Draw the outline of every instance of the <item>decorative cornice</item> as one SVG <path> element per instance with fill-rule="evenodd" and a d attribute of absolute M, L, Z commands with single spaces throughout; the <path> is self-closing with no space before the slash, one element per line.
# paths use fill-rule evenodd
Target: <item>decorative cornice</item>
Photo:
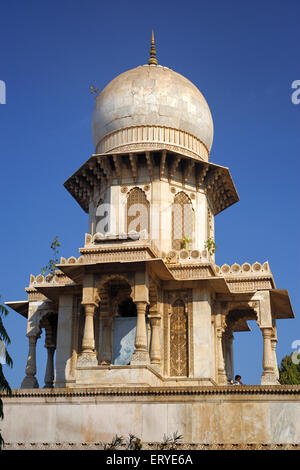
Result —
<path fill-rule="evenodd" d="M 229 267 L 228 263 L 221 266 L 223 267 L 215 266 L 217 276 L 223 277 L 227 283 L 230 289 L 233 293 L 254 291 L 262 289 L 272 289 L 276 287 L 270 268 L 268 261 L 267 261 L 262 264 L 258 262 L 251 264 L 246 262 L 241 265 L 235 263 Z"/>
<path fill-rule="evenodd" d="M 177 250 L 173 249 L 163 256 L 164 260 L 167 264 L 173 264 L 171 265 L 177 264 L 183 265 L 186 267 L 188 264 L 192 268 L 195 264 L 204 263 L 210 263 L 211 259 L 210 255 L 207 250 L 199 250 L 195 249 L 189 250 L 185 249 Z"/>
<path fill-rule="evenodd" d="M 56 270 L 54 275 L 50 274 L 46 276 L 40 274 L 36 276 L 30 274 L 30 282 L 29 286 L 25 289 L 27 293 L 31 293 L 36 292 L 36 288 L 42 285 L 47 287 L 54 286 L 75 285 L 72 279 L 68 278 L 62 271 Z M 78 263 L 79 262 L 75 257 L 70 257 L 67 262 L 70 264 Z"/>
<path fill-rule="evenodd" d="M 182 280 L 183 279 L 188 280 L 206 278 L 211 277 L 215 275 L 213 268 L 213 264 L 208 263 L 196 264 L 179 264 L 173 265 L 175 264 L 168 265 L 169 271 L 173 274 L 175 278 Z"/>
<path fill-rule="evenodd" d="M 189 133 L 178 129 L 162 126 L 147 126 L 132 126 L 112 131 L 101 138 L 96 147 L 96 152 L 100 154 L 105 153 L 129 151 L 136 152 L 143 150 L 152 150 L 157 146 L 178 152 L 182 153 L 183 155 L 190 156 L 198 160 L 209 161 L 209 151 L 207 147 L 201 140 Z"/>
<path fill-rule="evenodd" d="M 188 184 L 192 187 L 194 191 L 205 191 L 214 216 L 239 200 L 237 193 L 228 168 L 206 162 L 193 155 L 185 155 L 181 149 L 166 149 L 159 143 L 157 149 L 153 143 L 146 148 L 137 150 L 128 148 L 112 152 L 92 155 L 90 159 L 66 181 L 64 185 L 85 211 L 89 212 L 89 205 L 93 198 L 95 189 L 100 192 L 112 184 L 125 185 L 121 178 L 126 177 L 126 187 L 136 183 L 139 177 L 144 180 L 143 184 L 156 178 L 167 179 L 171 184 L 172 178 L 180 178 L 182 187 Z M 148 174 L 145 173 L 145 168 Z"/>
<path fill-rule="evenodd" d="M 7 396 L 4 392 L 0 396 L 6 400 L 14 398 L 39 397 L 86 397 L 109 396 L 164 396 L 168 397 L 183 396 L 191 396 L 208 395 L 212 396 L 233 395 L 300 395 L 300 385 L 251 385 L 247 386 L 194 386 L 176 387 L 172 386 L 158 387 L 147 386 L 117 387 L 82 388 L 32 389 L 13 389 L 11 396 Z"/>
<path fill-rule="evenodd" d="M 264 274 L 272 275 L 268 261 L 267 261 L 262 264 L 258 262 L 256 262 L 251 265 L 250 263 L 246 262 L 241 265 L 235 263 L 232 265 L 225 264 L 220 267 L 216 265 L 216 273 L 221 276 L 232 277 L 236 278 L 238 276 L 252 276 L 256 275 L 257 276 Z"/>

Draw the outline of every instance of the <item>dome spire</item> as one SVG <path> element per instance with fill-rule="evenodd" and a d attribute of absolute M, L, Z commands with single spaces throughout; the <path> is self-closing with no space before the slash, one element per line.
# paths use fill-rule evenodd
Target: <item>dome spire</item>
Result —
<path fill-rule="evenodd" d="M 156 57 L 156 51 L 154 39 L 154 31 L 152 30 L 151 48 L 150 49 L 150 57 L 148 61 L 148 64 L 151 65 L 157 65 L 158 63 Z"/>

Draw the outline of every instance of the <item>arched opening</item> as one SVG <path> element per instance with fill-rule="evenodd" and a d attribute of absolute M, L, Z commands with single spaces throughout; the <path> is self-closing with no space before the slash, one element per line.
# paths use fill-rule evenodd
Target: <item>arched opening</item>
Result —
<path fill-rule="evenodd" d="M 257 323 L 256 313 L 252 308 L 244 308 L 236 309 L 229 312 L 226 319 L 227 326 L 224 338 L 224 351 L 225 367 L 228 380 L 233 380 L 236 374 L 241 375 L 243 384 L 251 385 L 260 384 L 260 379 L 262 371 L 262 359 L 263 351 L 261 331 Z"/>
<path fill-rule="evenodd" d="M 121 317 L 125 318 L 132 317 L 136 317 L 137 315 L 137 310 L 136 305 L 131 298 L 128 298 L 124 300 L 120 302 L 120 303 L 118 306 L 118 315 Z"/>
<path fill-rule="evenodd" d="M 234 375 L 238 374 L 242 376 L 242 382 L 247 385 L 259 385 L 261 381 L 263 354 L 263 343 L 261 331 L 255 320 L 248 320 L 249 331 L 248 334 L 245 332 L 235 332 L 234 335 L 233 347 L 234 361 Z"/>
<path fill-rule="evenodd" d="M 149 235 L 150 225 L 150 205 L 145 193 L 141 189 L 136 187 L 131 190 L 128 194 L 127 199 L 127 219 L 126 223 L 127 227 L 127 234 L 133 231 L 141 234 L 141 237 L 147 239 Z"/>
<path fill-rule="evenodd" d="M 100 338 L 100 364 L 104 362 L 116 365 L 128 365 L 134 351 L 136 328 L 137 311 L 136 306 L 131 297 L 131 287 L 125 278 L 117 276 L 110 276 L 101 288 L 101 296 L 106 298 L 106 302 L 100 308 L 100 327 L 101 331 Z"/>
<path fill-rule="evenodd" d="M 181 191 L 174 197 L 174 201 L 172 205 L 172 248 L 176 250 L 183 248 L 184 241 L 191 241 L 188 243 L 191 243 L 193 239 L 194 225 L 194 213 L 191 200 L 185 193 Z"/>

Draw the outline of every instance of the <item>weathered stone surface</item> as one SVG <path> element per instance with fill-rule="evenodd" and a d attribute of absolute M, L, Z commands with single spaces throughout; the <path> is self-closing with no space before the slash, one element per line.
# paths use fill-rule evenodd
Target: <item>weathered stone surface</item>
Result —
<path fill-rule="evenodd" d="M 162 441 L 164 436 L 177 432 L 183 436 L 183 445 L 210 446 L 221 444 L 228 447 L 233 445 L 244 446 L 254 446 L 295 445 L 300 443 L 300 387 L 269 386 L 267 387 L 195 387 L 188 390 L 176 387 L 169 391 L 153 387 L 137 388 L 83 389 L 78 391 L 69 389 L 49 390 L 16 390 L 11 398 L 4 398 L 5 417 L 1 426 L 3 436 L 8 448 L 22 448 L 21 443 L 27 446 L 31 443 L 40 444 L 46 443 L 52 448 L 56 442 L 65 447 L 70 443 L 78 445 L 84 443 L 109 442 L 115 434 L 125 437 L 132 432 L 146 443 Z"/>

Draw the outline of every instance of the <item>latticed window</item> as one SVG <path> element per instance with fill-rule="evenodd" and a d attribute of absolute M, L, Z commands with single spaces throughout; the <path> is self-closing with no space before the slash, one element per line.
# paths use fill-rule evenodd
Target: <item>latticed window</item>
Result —
<path fill-rule="evenodd" d="M 146 235 L 148 238 L 149 228 L 149 202 L 146 197 L 145 193 L 139 188 L 134 188 L 128 193 L 127 204 L 127 232 L 134 231 L 139 232 L 146 231 Z"/>
<path fill-rule="evenodd" d="M 188 376 L 188 319 L 184 302 L 181 300 L 176 300 L 172 307 L 172 313 L 170 317 L 170 376 Z"/>
<path fill-rule="evenodd" d="M 191 200 L 184 192 L 180 192 L 175 196 L 172 208 L 172 249 L 178 250 L 182 248 L 182 243 L 183 239 L 188 239 L 192 240 L 193 235 L 194 213 Z"/>

